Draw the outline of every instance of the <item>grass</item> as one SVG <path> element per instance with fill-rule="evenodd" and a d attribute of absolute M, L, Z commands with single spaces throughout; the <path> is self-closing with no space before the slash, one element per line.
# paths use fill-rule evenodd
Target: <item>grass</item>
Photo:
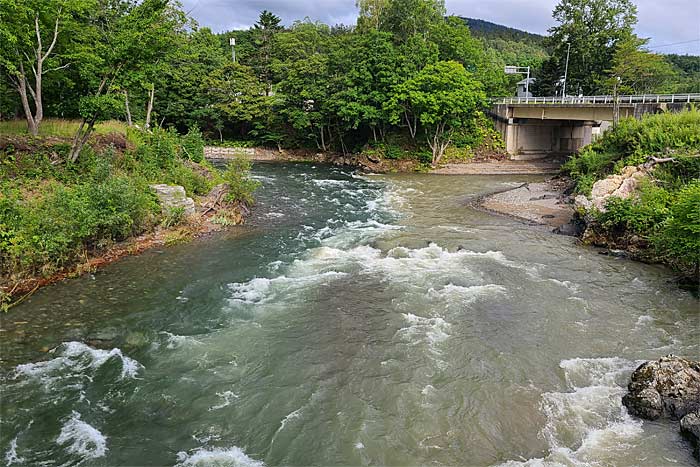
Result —
<path fill-rule="evenodd" d="M 42 121 L 39 132 L 39 136 L 71 137 L 74 135 L 80 124 L 80 120 L 74 120 L 50 118 Z M 26 120 L 16 120 L 0 121 L 0 135 L 25 135 L 29 134 Z M 110 120 L 96 125 L 95 130 L 95 134 L 104 134 L 117 133 L 126 134 L 127 125 L 123 122 L 115 120 Z"/>

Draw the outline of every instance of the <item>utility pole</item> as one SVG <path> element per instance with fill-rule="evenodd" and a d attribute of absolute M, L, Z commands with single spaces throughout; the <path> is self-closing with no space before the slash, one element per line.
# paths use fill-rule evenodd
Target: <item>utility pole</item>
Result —
<path fill-rule="evenodd" d="M 566 84 L 568 76 L 568 68 L 570 53 L 571 43 L 567 42 L 568 47 L 567 50 L 567 55 L 566 59 L 565 72 L 563 85 L 562 92 L 562 98 L 563 100 L 566 96 Z"/>
<path fill-rule="evenodd" d="M 235 48 L 236 42 L 235 38 L 231 37 L 230 40 L 230 45 L 232 49 L 232 59 L 234 63 L 236 63 L 236 59 Z"/>
<path fill-rule="evenodd" d="M 614 80 L 613 91 L 613 128 L 616 128 L 618 126 L 620 117 L 619 113 L 620 107 L 618 91 L 618 85 L 621 81 L 621 77 L 616 76 Z"/>

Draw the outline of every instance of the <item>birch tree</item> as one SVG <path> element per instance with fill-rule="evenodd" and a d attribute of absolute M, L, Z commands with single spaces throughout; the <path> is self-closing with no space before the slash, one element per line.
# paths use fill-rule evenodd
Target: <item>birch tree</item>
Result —
<path fill-rule="evenodd" d="M 66 58 L 70 52 L 67 45 L 75 37 L 67 37 L 66 31 L 73 30 L 74 17 L 80 15 L 91 7 L 92 2 L 88 0 L 63 1 L 51 0 L 0 0 L 0 67 L 11 85 L 18 94 L 27 122 L 28 130 L 33 136 L 37 136 L 44 116 L 43 84 L 45 75 L 64 69 L 72 65 Z"/>

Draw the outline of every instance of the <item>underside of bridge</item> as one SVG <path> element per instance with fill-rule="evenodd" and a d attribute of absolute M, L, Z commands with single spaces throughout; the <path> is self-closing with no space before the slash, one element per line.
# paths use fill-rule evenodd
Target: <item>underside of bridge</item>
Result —
<path fill-rule="evenodd" d="M 594 141 L 596 137 L 606 130 L 613 118 L 613 108 L 609 105 L 558 106 L 530 104 L 515 105 L 509 104 L 499 104 L 492 109 L 492 116 L 496 123 L 496 127 L 503 137 L 507 152 L 516 160 L 538 159 L 556 155 L 565 155 L 573 153 Z M 620 106 L 620 118 L 634 115 L 634 108 L 630 106 Z"/>

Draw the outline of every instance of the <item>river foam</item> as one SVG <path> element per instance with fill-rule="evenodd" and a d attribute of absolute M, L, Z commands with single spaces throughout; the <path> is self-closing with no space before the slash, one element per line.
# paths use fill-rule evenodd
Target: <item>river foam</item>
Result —
<path fill-rule="evenodd" d="M 120 379 L 136 378 L 139 370 L 143 368 L 141 364 L 131 358 L 124 356 L 121 350 L 117 348 L 106 350 L 96 349 L 80 342 L 66 342 L 49 352 L 58 356 L 50 360 L 18 365 L 15 369 L 15 379 L 22 378 L 38 378 L 50 385 L 54 381 L 61 378 L 66 371 L 71 373 L 82 374 L 89 370 L 94 371 L 109 362 L 114 362 L 121 366 Z"/>
<path fill-rule="evenodd" d="M 188 454 L 182 451 L 177 454 L 178 463 L 175 465 L 179 467 L 215 466 L 238 467 L 264 467 L 265 463 L 253 459 L 246 455 L 242 449 L 235 447 L 229 448 L 199 448 Z"/>
<path fill-rule="evenodd" d="M 531 459 L 523 462 L 511 461 L 501 465 L 510 466 L 544 466 L 567 465 L 582 466 L 612 462 L 643 434 L 641 421 L 632 418 L 622 404 L 621 399 L 625 392 L 624 384 L 630 374 L 639 363 L 619 358 L 576 358 L 561 361 L 560 367 L 564 372 L 567 390 L 560 392 L 547 392 L 542 395 L 540 409 L 547 419 L 539 435 L 545 439 L 549 447 L 549 453 L 546 457 Z"/>
<path fill-rule="evenodd" d="M 78 455 L 82 460 L 93 459 L 105 456 L 108 450 L 107 445 L 107 438 L 98 430 L 89 424 L 81 420 L 81 415 L 77 412 L 73 411 L 71 416 L 63 425 L 56 441 L 58 445 L 64 445 L 67 452 L 71 454 Z"/>

